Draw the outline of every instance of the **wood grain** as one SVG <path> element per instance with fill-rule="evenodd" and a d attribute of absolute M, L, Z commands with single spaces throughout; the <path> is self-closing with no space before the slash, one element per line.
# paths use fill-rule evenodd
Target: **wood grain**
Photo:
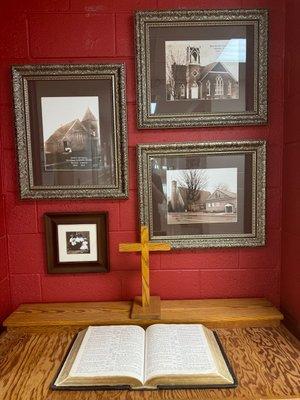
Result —
<path fill-rule="evenodd" d="M 149 230 L 147 226 L 143 225 L 141 227 L 141 243 L 123 243 L 119 244 L 119 252 L 141 252 L 141 264 L 142 286 L 142 306 L 146 309 L 150 307 L 150 293 L 149 270 L 149 251 L 167 251 L 171 249 L 170 245 L 166 243 L 153 243 L 149 242 Z"/>
<path fill-rule="evenodd" d="M 159 296 L 151 296 L 150 298 L 150 302 L 148 307 L 145 307 L 142 303 L 142 299 L 140 296 L 136 296 L 133 302 L 133 304 L 131 314 L 131 319 L 139 320 L 143 320 L 144 319 L 149 320 L 149 318 L 158 319 L 160 319 L 161 315 L 161 300 Z"/>
<path fill-rule="evenodd" d="M 141 229 L 141 264 L 142 286 L 142 307 L 146 308 L 150 306 L 150 294 L 149 267 L 150 269 L 149 260 L 149 234 L 148 229 L 146 226 L 142 226 Z"/>
<path fill-rule="evenodd" d="M 272 399 L 300 399 L 300 347 L 296 339 L 287 334 L 286 329 L 281 326 L 276 328 L 258 328 L 216 329 L 239 381 L 239 385 L 236 389 L 216 390 L 200 390 L 146 391 L 137 393 L 129 391 L 103 391 L 75 392 L 51 391 L 49 387 L 69 345 L 75 333 L 69 331 L 56 333 L 24 334 L 20 332 L 11 332 L 3 333 L 0 337 L 0 400 L 106 400 L 133 400 L 137 399 L 152 400 L 176 400 L 233 399 L 237 400 Z"/>
<path fill-rule="evenodd" d="M 73 327 L 82 328 L 91 325 L 124 324 L 137 324 L 145 327 L 156 322 L 167 323 L 204 323 L 208 328 L 225 327 L 262 326 L 278 326 L 283 315 L 265 299 L 213 299 L 211 300 L 161 300 L 161 319 L 133 320 L 130 317 L 132 302 L 128 301 L 118 302 L 111 302 L 61 303 L 25 304 L 20 307 L 4 321 L 4 326 L 9 329 L 21 329 L 27 331 L 30 326 L 34 330 L 57 329 Z"/>

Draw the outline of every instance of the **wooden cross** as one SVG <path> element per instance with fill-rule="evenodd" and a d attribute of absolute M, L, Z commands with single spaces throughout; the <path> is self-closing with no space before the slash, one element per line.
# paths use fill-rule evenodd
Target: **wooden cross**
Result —
<path fill-rule="evenodd" d="M 142 307 L 145 308 L 150 307 L 150 298 L 149 275 L 149 251 L 167 251 L 171 249 L 170 245 L 166 243 L 157 243 L 149 242 L 149 231 L 147 226 L 141 226 L 141 243 L 123 243 L 119 244 L 119 252 L 141 252 L 141 262 L 142 284 Z"/>

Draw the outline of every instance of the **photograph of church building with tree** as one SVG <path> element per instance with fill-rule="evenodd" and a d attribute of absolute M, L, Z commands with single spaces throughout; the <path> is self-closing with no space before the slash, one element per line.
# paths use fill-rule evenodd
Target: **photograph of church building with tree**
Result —
<path fill-rule="evenodd" d="M 208 41 L 176 41 L 166 42 L 166 97 L 168 101 L 193 100 L 230 100 L 239 98 L 239 62 L 227 60 L 235 60 L 234 56 L 229 56 L 229 49 L 228 41 L 220 40 L 212 40 Z"/>
<path fill-rule="evenodd" d="M 167 205 L 168 209 L 167 220 L 168 224 L 214 223 L 224 223 L 237 222 L 237 168 L 220 168 L 218 169 L 203 169 L 167 170 Z"/>

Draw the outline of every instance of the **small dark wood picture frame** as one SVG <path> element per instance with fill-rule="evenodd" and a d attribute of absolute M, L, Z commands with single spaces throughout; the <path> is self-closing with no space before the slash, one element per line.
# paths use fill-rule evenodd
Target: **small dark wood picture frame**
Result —
<path fill-rule="evenodd" d="M 44 213 L 47 262 L 47 270 L 49 274 L 74 273 L 109 272 L 108 231 L 108 212 L 83 212 L 81 213 Z"/>

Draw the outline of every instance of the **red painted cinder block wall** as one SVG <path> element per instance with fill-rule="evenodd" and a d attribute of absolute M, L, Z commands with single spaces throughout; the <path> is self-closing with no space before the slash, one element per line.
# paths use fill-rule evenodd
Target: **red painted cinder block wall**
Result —
<path fill-rule="evenodd" d="M 8 260 L 7 237 L 6 227 L 5 208 L 5 197 L 3 193 L 3 164 L 0 159 L 0 250 L 0 313 L 0 321 L 10 312 L 11 308 L 10 292 L 9 279 Z M 0 151 L 2 155 L 2 149 L 1 136 L 0 135 Z M 1 332 L 1 325 L 0 330 Z"/>
<path fill-rule="evenodd" d="M 300 84 L 300 40 L 299 42 L 300 29 L 298 18 L 300 11 L 300 4 L 298 0 L 288 0 L 286 4 L 286 38 L 285 73 L 286 77 L 285 94 L 285 126 L 284 145 L 283 168 L 283 193 L 282 242 L 282 262 L 281 285 L 281 308 L 285 315 L 286 322 L 290 329 L 300 338 L 300 255 L 299 251 L 300 235 L 300 172 L 299 163 L 300 147 L 299 124 Z"/>
<path fill-rule="evenodd" d="M 268 0 L 78 0 L 11 0 L 1 4 L 0 23 L 1 41 L 0 45 L 1 73 L 0 101 L 1 113 L 1 141 L 2 188 L 5 207 L 5 215 L 8 247 L 8 261 L 3 261 L 9 270 L 11 306 L 9 302 L 6 266 L 0 274 L 1 300 L 4 305 L 1 309 L 2 318 L 21 303 L 30 302 L 109 300 L 130 299 L 140 292 L 139 259 L 135 254 L 118 254 L 118 242 L 138 240 L 138 221 L 136 167 L 136 143 L 162 142 L 264 139 L 268 140 L 267 203 L 267 246 L 260 248 L 222 249 L 173 252 L 166 254 L 151 255 L 151 286 L 153 294 L 159 294 L 163 299 L 241 297 L 263 296 L 278 305 L 279 301 L 281 246 L 281 216 L 283 128 L 284 42 L 285 12 L 284 1 Z M 163 8 L 257 8 L 268 8 L 270 13 L 269 80 L 269 124 L 264 126 L 138 131 L 136 125 L 133 14 L 134 10 Z M 129 142 L 130 200 L 114 201 L 109 200 L 63 201 L 19 201 L 14 140 L 10 68 L 12 64 L 45 63 L 90 63 L 125 62 L 127 71 L 128 128 Z M 42 217 L 45 212 L 64 211 L 89 211 L 109 210 L 111 272 L 107 274 L 92 274 L 51 276 L 46 274 L 44 232 Z"/>

